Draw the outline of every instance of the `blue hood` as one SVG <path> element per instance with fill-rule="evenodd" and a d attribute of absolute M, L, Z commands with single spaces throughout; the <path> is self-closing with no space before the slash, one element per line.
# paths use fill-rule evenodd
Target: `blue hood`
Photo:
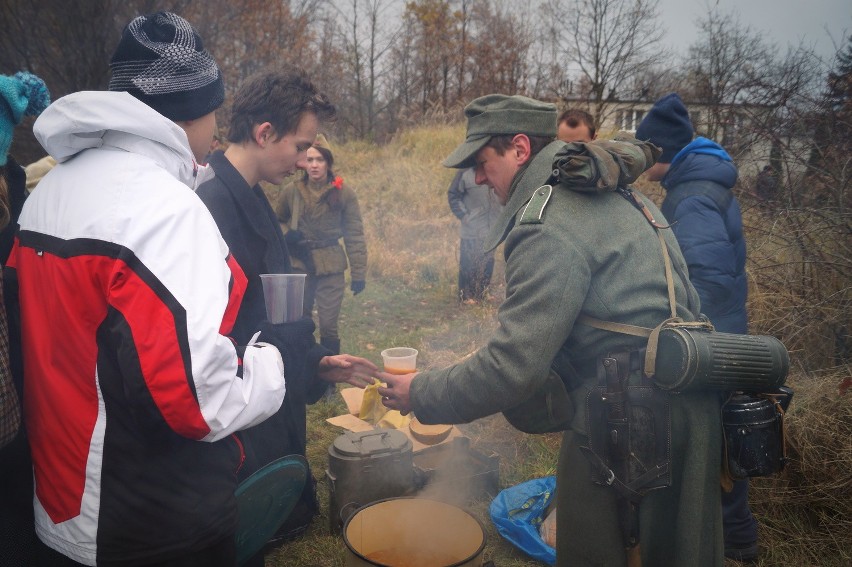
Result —
<path fill-rule="evenodd" d="M 708 180 L 716 182 L 730 189 L 736 183 L 738 175 L 737 169 L 728 153 L 718 144 L 704 137 L 698 137 L 685 147 L 673 158 L 671 166 L 668 172 L 660 183 L 667 189 L 687 181 L 702 180 Z"/>

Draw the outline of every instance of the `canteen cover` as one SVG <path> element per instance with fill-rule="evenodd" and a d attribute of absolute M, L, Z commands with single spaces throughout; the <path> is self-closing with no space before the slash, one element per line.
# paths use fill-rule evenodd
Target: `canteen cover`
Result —
<path fill-rule="evenodd" d="M 238 522 L 236 534 L 237 556 L 238 564 L 242 564 L 261 550 L 293 510 L 303 490 L 307 477 L 308 466 L 304 457 L 297 455 L 290 455 L 278 459 L 266 465 L 239 484 L 235 492 L 238 509 Z"/>

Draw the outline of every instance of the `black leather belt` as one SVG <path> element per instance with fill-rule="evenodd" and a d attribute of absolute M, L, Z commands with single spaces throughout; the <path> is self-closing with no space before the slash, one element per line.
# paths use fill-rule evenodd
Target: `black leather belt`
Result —
<path fill-rule="evenodd" d="M 338 244 L 339 238 L 320 240 L 307 240 L 303 241 L 306 248 L 311 250 L 333 246 Z"/>
<path fill-rule="evenodd" d="M 629 356 L 629 372 L 643 371 L 646 349 L 644 348 L 627 351 L 620 351 L 601 355 L 597 357 L 572 361 L 572 365 L 576 370 L 579 376 L 585 378 L 597 376 L 597 370 L 603 358 L 613 357 L 617 354 L 624 354 Z"/>

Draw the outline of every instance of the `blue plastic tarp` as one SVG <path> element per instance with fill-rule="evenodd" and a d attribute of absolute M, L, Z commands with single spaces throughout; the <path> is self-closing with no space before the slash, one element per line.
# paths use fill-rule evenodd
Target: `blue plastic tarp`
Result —
<path fill-rule="evenodd" d="M 534 479 L 505 489 L 498 494 L 490 505 L 490 516 L 501 536 L 531 557 L 551 565 L 555 564 L 556 550 L 544 542 L 540 535 L 539 528 L 545 517 L 545 513 L 556 492 L 556 476 L 549 477 Z"/>

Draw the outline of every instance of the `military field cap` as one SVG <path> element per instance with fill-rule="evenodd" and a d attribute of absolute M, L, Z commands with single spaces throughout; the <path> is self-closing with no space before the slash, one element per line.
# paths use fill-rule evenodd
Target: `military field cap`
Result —
<path fill-rule="evenodd" d="M 466 168 L 475 165 L 475 156 L 493 136 L 522 134 L 555 138 L 557 131 L 556 119 L 557 115 L 556 105 L 517 95 L 511 96 L 499 94 L 491 94 L 476 99 L 466 106 L 464 113 L 467 119 L 467 128 L 465 141 L 461 144 L 444 160 L 443 165 L 450 168 Z"/>
<path fill-rule="evenodd" d="M 312 146 L 315 148 L 320 148 L 324 149 L 333 155 L 332 149 L 326 137 L 322 134 L 318 133 Z"/>

